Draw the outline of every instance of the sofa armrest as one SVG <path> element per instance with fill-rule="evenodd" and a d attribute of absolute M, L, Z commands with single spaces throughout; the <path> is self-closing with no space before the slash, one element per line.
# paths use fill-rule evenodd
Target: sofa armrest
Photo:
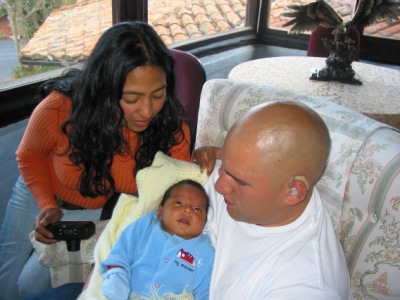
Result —
<path fill-rule="evenodd" d="M 400 188 L 400 134 L 394 130 L 386 129 L 380 129 L 370 135 L 361 148 L 351 168 L 344 201 L 340 226 L 340 238 L 346 257 L 352 282 L 352 291 L 353 299 L 400 299 Z"/>

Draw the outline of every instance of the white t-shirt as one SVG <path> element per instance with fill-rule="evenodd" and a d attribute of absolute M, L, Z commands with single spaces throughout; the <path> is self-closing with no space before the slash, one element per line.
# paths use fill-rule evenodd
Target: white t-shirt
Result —
<path fill-rule="evenodd" d="M 303 299 L 311 300 L 350 299 L 349 275 L 343 252 L 335 233 L 329 214 L 324 207 L 318 191 L 314 188 L 310 202 L 301 216 L 291 224 L 277 227 L 264 227 L 233 220 L 227 212 L 223 197 L 215 191 L 214 185 L 218 177 L 219 161 L 216 168 L 206 184 L 206 190 L 210 197 L 210 209 L 208 215 L 208 222 L 205 230 L 210 236 L 216 250 L 214 265 L 210 288 L 210 299 L 221 300 L 247 299 L 251 300 L 264 299 L 272 300 Z"/>

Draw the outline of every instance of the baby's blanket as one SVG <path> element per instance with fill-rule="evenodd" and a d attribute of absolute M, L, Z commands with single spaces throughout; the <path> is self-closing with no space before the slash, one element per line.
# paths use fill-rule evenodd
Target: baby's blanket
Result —
<path fill-rule="evenodd" d="M 101 292 L 101 286 L 104 281 L 100 272 L 99 263 L 107 257 L 112 247 L 122 231 L 127 226 L 149 211 L 157 209 L 163 195 L 167 188 L 178 181 L 185 179 L 192 179 L 199 182 L 204 185 L 207 179 L 206 172 L 201 173 L 199 166 L 195 164 L 174 159 L 169 157 L 161 152 L 157 152 L 152 165 L 139 171 L 136 178 L 139 198 L 124 194 L 121 195 L 115 208 L 111 219 L 102 233 L 95 247 L 94 254 L 94 260 L 95 266 L 87 289 L 79 296 L 78 300 L 89 299 L 106 299 Z"/>

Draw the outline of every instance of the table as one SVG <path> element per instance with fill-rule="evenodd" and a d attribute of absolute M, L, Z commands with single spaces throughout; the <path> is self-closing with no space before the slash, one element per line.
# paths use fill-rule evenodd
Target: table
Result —
<path fill-rule="evenodd" d="M 365 63 L 355 62 L 352 63 L 353 70 L 356 72 L 356 77 L 362 81 L 362 85 L 354 85 L 330 81 L 317 81 L 309 79 L 312 70 L 325 68 L 325 58 L 313 57 L 305 57 L 290 56 L 288 57 L 275 57 L 265 58 L 249 61 L 238 65 L 232 69 L 228 76 L 229 79 L 267 85 L 273 87 L 285 89 L 293 91 L 297 93 L 306 94 L 325 98 L 338 104 L 359 112 L 369 117 L 397 128 L 400 129 L 400 71 L 388 68 Z"/>

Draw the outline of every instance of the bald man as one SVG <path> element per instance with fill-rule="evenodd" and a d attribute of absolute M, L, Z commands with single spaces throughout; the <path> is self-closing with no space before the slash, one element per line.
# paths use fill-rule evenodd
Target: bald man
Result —
<path fill-rule="evenodd" d="M 315 186 L 326 167 L 331 144 L 328 129 L 319 115 L 306 106 L 295 102 L 272 102 L 254 108 L 234 124 L 229 132 L 219 155 L 220 159 L 206 186 L 211 202 L 206 230 L 210 235 L 216 250 L 216 255 L 210 290 L 210 299 L 241 299 L 266 299 L 270 300 L 303 299 L 311 300 L 350 299 L 349 276 L 343 252 L 335 234 L 331 219 Z"/>

